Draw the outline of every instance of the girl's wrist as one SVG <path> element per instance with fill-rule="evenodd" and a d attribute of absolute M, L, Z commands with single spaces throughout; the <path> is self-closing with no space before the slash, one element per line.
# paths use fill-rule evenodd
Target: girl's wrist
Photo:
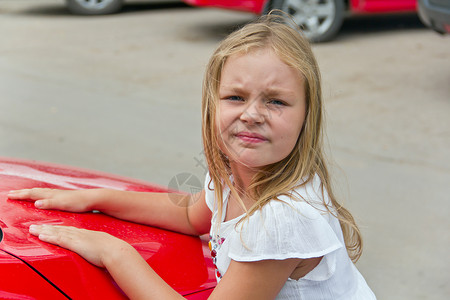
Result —
<path fill-rule="evenodd" d="M 87 190 L 83 190 L 83 199 L 85 203 L 87 211 L 97 210 L 101 210 L 102 205 L 108 198 L 109 190 L 107 189 L 89 189 Z"/>
<path fill-rule="evenodd" d="M 106 247 L 102 257 L 102 262 L 104 267 L 109 270 L 112 268 L 116 268 L 127 267 L 121 265 L 125 264 L 134 258 L 132 256 L 139 256 L 137 250 L 125 241 L 117 239 L 117 245 L 110 247 Z"/>
<path fill-rule="evenodd" d="M 103 188 L 97 189 L 89 190 L 91 194 L 87 197 L 88 201 L 89 209 L 92 210 L 97 210 L 104 213 L 108 214 L 108 210 L 109 211 L 114 207 L 115 199 L 120 198 L 120 193 L 124 193 L 122 191 L 110 189 Z"/>

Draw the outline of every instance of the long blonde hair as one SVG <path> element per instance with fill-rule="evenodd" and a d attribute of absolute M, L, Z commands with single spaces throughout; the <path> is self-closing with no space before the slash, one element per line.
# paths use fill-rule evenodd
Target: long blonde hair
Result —
<path fill-rule="evenodd" d="M 361 234 L 350 212 L 339 203 L 333 193 L 329 175 L 322 149 L 322 127 L 323 115 L 320 72 L 316 61 L 309 44 L 294 26 L 290 26 L 285 23 L 286 19 L 278 15 L 270 14 L 260 18 L 229 35 L 219 46 L 213 54 L 208 64 L 203 83 L 202 106 L 202 134 L 205 156 L 207 160 L 210 174 L 213 184 L 218 207 L 218 216 L 222 215 L 223 205 L 222 201 L 224 186 L 230 188 L 230 193 L 240 202 L 241 206 L 245 208 L 238 192 L 231 182 L 231 172 L 229 160 L 219 147 L 220 138 L 216 126 L 216 117 L 218 101 L 218 94 L 222 70 L 227 59 L 231 56 L 238 53 L 246 53 L 253 50 L 270 47 L 284 63 L 300 72 L 304 78 L 306 102 L 306 118 L 301 132 L 296 144 L 290 154 L 279 162 L 263 167 L 252 179 L 248 192 L 255 200 L 255 204 L 248 210 L 244 220 L 270 201 L 277 198 L 281 195 L 292 195 L 291 191 L 300 186 L 311 182 L 316 174 L 321 179 L 322 195 L 326 191 L 334 208 L 332 211 L 325 202 L 325 207 L 339 219 L 349 255 L 353 261 L 358 261 L 362 251 L 362 239 Z"/>

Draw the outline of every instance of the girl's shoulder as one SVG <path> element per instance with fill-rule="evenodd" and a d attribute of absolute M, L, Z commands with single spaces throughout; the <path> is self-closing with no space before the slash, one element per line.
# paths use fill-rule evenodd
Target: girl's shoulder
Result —
<path fill-rule="evenodd" d="M 306 182 L 299 183 L 297 187 L 289 192 L 278 196 L 276 198 L 269 202 L 269 207 L 277 208 L 281 209 L 282 205 L 287 205 L 293 209 L 293 212 L 301 211 L 305 214 L 311 214 L 313 215 L 320 214 L 324 215 L 334 211 L 327 191 L 322 185 L 319 176 L 315 175 L 312 179 Z"/>
<path fill-rule="evenodd" d="M 230 237 L 230 257 L 236 260 L 245 261 L 252 261 L 266 259 L 306 258 L 323 256 L 340 248 L 344 245 L 338 230 L 339 226 L 337 222 L 328 211 L 321 210 L 304 201 L 298 201 L 288 197 L 280 197 L 280 200 L 272 200 L 249 217 L 243 220 L 235 226 L 234 232 Z"/>
<path fill-rule="evenodd" d="M 284 211 L 286 209 L 285 204 L 292 208 L 292 213 L 300 211 L 306 214 L 315 214 L 319 213 L 326 214 L 333 211 L 329 197 L 326 189 L 322 188 L 320 177 L 316 175 L 313 178 L 305 183 L 301 183 L 294 189 L 287 193 L 279 195 L 261 208 L 261 213 L 268 209 L 273 210 L 280 210 Z M 214 211 L 215 207 L 215 201 L 214 184 L 208 172 L 205 177 L 205 181 L 204 185 L 206 205 L 211 209 L 209 210 Z M 223 195 L 227 195 L 230 189 L 226 188 L 223 192 Z"/>
<path fill-rule="evenodd" d="M 289 193 L 281 195 L 270 201 L 236 226 L 234 240 L 230 241 L 240 254 L 241 259 L 244 255 L 249 259 L 253 256 L 279 259 L 289 257 L 305 258 L 322 256 L 344 246 L 338 220 L 333 216 L 332 209 L 327 206 L 328 196 L 326 191 L 321 192 L 320 179 L 315 178 L 305 184 L 300 185 L 294 190 Z M 268 253 L 258 253 L 258 249 L 269 249 Z"/>

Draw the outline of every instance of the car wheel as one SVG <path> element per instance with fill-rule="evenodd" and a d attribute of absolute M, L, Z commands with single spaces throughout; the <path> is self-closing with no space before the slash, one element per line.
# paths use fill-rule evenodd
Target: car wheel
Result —
<path fill-rule="evenodd" d="M 88 15 L 100 15 L 109 14 L 117 12 L 121 9 L 124 0 L 66 0 L 69 11 L 75 14 Z"/>
<path fill-rule="evenodd" d="M 302 29 L 305 36 L 312 42 L 323 42 L 331 40 L 336 35 L 343 23 L 345 7 L 344 0 L 274 0 L 272 4 L 273 8 L 281 10 L 291 15 L 293 19 Z"/>

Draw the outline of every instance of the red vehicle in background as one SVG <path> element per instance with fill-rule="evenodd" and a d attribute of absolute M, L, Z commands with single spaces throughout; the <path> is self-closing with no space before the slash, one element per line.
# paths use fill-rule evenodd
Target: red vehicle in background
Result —
<path fill-rule="evenodd" d="M 343 22 L 344 18 L 348 13 L 353 14 L 400 12 L 416 11 L 416 0 L 182 0 L 185 2 L 194 6 L 217 7 L 221 8 L 251 12 L 257 14 L 263 14 L 268 12 L 273 9 L 279 9 L 291 15 L 295 21 L 303 30 L 306 37 L 313 42 L 323 42 L 331 40 L 338 32 Z"/>
<path fill-rule="evenodd" d="M 127 299 L 108 272 L 89 263 L 75 253 L 51 244 L 44 243 L 27 232 L 30 224 L 60 224 L 107 232 L 130 243 L 165 281 L 180 294 L 188 299 L 194 300 L 207 299 L 216 285 L 215 272 L 206 239 L 181 234 L 161 229 L 120 220 L 97 212 L 85 213 L 71 213 L 53 210 L 38 210 L 30 201 L 15 201 L 7 199 L 7 194 L 10 190 L 36 187 L 62 189 L 108 188 L 123 190 L 161 192 L 165 189 L 144 182 L 103 173 L 52 164 L 4 158 L 0 158 L 0 299 Z"/>

